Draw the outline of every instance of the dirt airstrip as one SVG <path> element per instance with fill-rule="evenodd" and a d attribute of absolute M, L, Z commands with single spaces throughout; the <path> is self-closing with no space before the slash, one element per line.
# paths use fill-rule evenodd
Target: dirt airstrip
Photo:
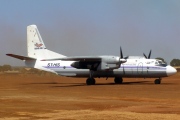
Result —
<path fill-rule="evenodd" d="M 154 79 L 124 78 L 124 83 L 119 85 L 114 84 L 112 79 L 105 80 L 104 78 L 96 79 L 96 85 L 90 86 L 86 86 L 85 82 L 86 78 L 69 78 L 57 76 L 41 76 L 34 74 L 29 74 L 25 75 L 21 74 L 0 74 L 0 119 L 11 120 L 23 120 L 32 119 L 45 120 L 43 119 L 52 120 L 57 120 L 66 119 L 70 120 L 81 119 L 88 119 L 92 120 L 97 119 L 103 119 L 134 120 L 156 120 L 154 119 L 163 120 L 180 120 L 180 72 L 175 75 L 167 78 L 163 78 L 162 84 L 158 85 L 153 84 Z"/>

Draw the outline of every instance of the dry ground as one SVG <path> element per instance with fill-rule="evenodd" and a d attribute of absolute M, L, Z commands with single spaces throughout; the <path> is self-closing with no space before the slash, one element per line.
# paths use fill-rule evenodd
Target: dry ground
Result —
<path fill-rule="evenodd" d="M 156 120 L 154 119 L 163 120 L 180 120 L 180 72 L 172 77 L 164 78 L 161 85 L 156 85 L 153 83 L 154 79 L 140 79 L 136 78 L 130 79 L 124 79 L 124 83 L 120 85 L 116 85 L 113 83 L 113 79 L 106 80 L 102 78 L 100 79 L 96 79 L 97 85 L 91 86 L 86 86 L 85 81 L 87 79 L 77 78 L 69 78 L 57 76 L 41 76 L 30 74 L 32 75 L 10 74 L 0 74 L 0 119 L 11 120 L 19 120 L 35 119 L 42 120 L 46 119 L 51 120 L 60 120 L 89 119 L 91 120 L 98 119 L 139 120 Z"/>

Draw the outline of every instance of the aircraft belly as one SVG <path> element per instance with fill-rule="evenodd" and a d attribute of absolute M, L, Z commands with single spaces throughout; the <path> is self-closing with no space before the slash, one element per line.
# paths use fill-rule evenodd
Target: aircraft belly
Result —
<path fill-rule="evenodd" d="M 145 69 L 141 71 L 137 71 L 137 67 L 136 69 L 131 68 L 125 69 L 120 68 L 118 69 L 103 71 L 93 71 L 93 77 L 123 77 L 127 78 L 136 77 L 145 78 L 162 77 L 167 77 L 166 72 L 165 70 L 161 69 L 148 69 L 150 70 Z M 87 69 L 59 69 L 61 70 L 56 70 L 55 72 L 62 76 L 75 77 L 89 77 L 90 75 L 90 71 Z"/>
<path fill-rule="evenodd" d="M 101 71 L 93 71 L 93 77 L 133 77 L 132 71 L 130 70 L 128 71 L 127 69 L 125 73 L 124 74 L 123 70 L 119 69 L 114 69 L 116 70 Z M 87 69 L 70 69 L 68 70 L 60 70 L 56 71 L 59 75 L 71 77 L 89 77 L 90 75 L 90 71 Z"/>
<path fill-rule="evenodd" d="M 87 69 L 73 69 L 69 70 L 55 71 L 60 75 L 72 77 L 88 77 L 90 76 L 90 71 Z M 117 72 L 114 73 L 113 71 L 93 71 L 93 77 L 114 77 L 119 76 Z M 74 73 L 74 76 L 73 75 Z"/>
<path fill-rule="evenodd" d="M 157 71 L 151 70 L 153 71 L 149 70 L 148 73 L 146 70 L 147 73 L 145 75 L 149 77 L 167 77 L 166 71 L 162 70 L 155 70 Z M 148 74 L 149 75 L 147 75 L 147 74 Z"/>
<path fill-rule="evenodd" d="M 68 69 L 64 70 L 60 70 L 56 71 L 59 75 L 63 76 L 72 77 L 88 77 L 89 75 L 89 70 L 83 69 Z"/>

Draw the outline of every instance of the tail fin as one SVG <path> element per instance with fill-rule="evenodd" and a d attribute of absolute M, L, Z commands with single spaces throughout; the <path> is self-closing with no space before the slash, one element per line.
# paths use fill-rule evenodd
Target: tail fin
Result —
<path fill-rule="evenodd" d="M 62 55 L 54 52 L 47 49 L 46 48 L 46 47 L 43 41 L 36 25 L 30 25 L 28 26 L 27 27 L 27 46 L 28 56 L 32 58 L 43 59 L 51 59 L 53 58 L 66 57 Z"/>

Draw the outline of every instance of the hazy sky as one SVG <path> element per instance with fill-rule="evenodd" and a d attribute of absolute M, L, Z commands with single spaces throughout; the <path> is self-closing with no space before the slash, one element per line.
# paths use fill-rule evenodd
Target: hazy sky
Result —
<path fill-rule="evenodd" d="M 47 48 L 51 50 L 67 56 L 88 55 L 119 55 L 119 47 L 122 47 L 124 55 L 143 55 L 144 51 L 147 55 L 152 48 L 152 58 L 161 57 L 165 59 L 169 63 L 174 58 L 180 59 L 180 0 L 0 0 L 0 65 L 6 64 L 15 65 L 24 65 L 23 61 L 16 60 L 5 55 L 7 53 L 12 53 L 22 55 L 27 55 L 26 30 L 27 26 L 31 24 L 36 24 L 45 43 Z"/>

